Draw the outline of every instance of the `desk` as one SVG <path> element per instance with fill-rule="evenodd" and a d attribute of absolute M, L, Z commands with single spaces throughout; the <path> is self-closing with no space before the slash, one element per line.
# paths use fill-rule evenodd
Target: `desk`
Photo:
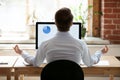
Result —
<path fill-rule="evenodd" d="M 11 80 L 11 70 L 12 70 L 15 63 L 17 59 L 17 57 L 15 56 L 0 56 L 0 63 L 6 63 L 4 64 L 0 64 L 0 75 L 6 75 L 7 76 L 7 80 Z"/>
<path fill-rule="evenodd" d="M 17 59 L 15 66 L 14 64 L 15 77 L 14 79 L 17 80 L 19 80 L 19 76 L 21 75 L 24 76 L 23 75 L 36 76 L 40 76 L 40 74 L 42 70 L 42 69 L 45 65 L 44 64 L 40 67 L 27 66 L 23 63 L 25 62 L 22 57 L 19 57 L 18 61 Z M 20 80 L 24 80 L 22 76 L 21 78 L 20 76 Z"/>
<path fill-rule="evenodd" d="M 95 65 L 91 67 L 83 67 L 84 72 L 85 76 L 113 76 L 120 77 L 120 61 L 116 58 L 113 56 L 103 56 L 102 58 L 101 56 L 101 61 L 107 61 L 105 60 L 109 61 L 109 65 Z"/>
<path fill-rule="evenodd" d="M 86 67 L 85 65 L 81 65 L 81 66 L 83 69 L 85 76 L 110 76 L 111 79 L 109 80 L 113 80 L 112 77 L 113 76 L 119 76 L 120 78 L 120 61 L 118 60 L 113 56 L 102 56 L 101 61 L 107 60 L 109 63 L 109 65 L 95 65 L 91 67 Z M 22 75 L 27 75 L 34 76 L 35 75 L 40 76 L 40 74 L 42 70 L 45 65 L 46 64 L 42 64 L 40 67 L 26 66 L 23 62 L 25 61 L 21 58 L 19 58 L 14 66 L 15 72 L 15 80 L 19 80 L 19 78 L 19 77 L 22 73 Z M 24 80 L 22 79 L 20 79 L 20 80 Z"/>

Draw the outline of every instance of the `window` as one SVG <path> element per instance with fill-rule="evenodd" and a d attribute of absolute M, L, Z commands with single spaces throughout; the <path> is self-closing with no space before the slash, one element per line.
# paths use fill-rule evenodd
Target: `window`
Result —
<path fill-rule="evenodd" d="M 80 3 L 82 2 L 85 6 L 83 6 L 83 10 L 84 10 L 88 4 L 92 4 L 92 0 L 74 0 L 76 1 L 72 0 L 1 0 L 0 3 L 0 39 L 6 39 L 10 40 L 9 39 L 13 40 L 15 39 L 24 40 L 29 39 L 29 31 L 28 27 L 33 26 L 35 26 L 35 22 L 38 21 L 54 21 L 54 15 L 57 10 L 62 7 L 77 8 L 78 8 Z M 92 31 L 93 30 L 91 26 L 92 26 L 92 24 L 90 24 L 89 23 L 93 23 L 89 21 L 88 23 L 88 25 L 90 25 L 90 27 L 87 29 L 90 31 L 89 34 L 91 36 L 93 34 Z"/>
<path fill-rule="evenodd" d="M 71 0 L 37 0 L 35 4 L 35 7 L 33 11 L 35 11 L 35 16 L 36 16 L 38 21 L 54 21 L 54 16 L 56 11 L 62 7 L 66 7 L 70 8 L 73 14 L 75 13 L 79 13 L 79 7 L 82 2 L 82 10 L 85 11 L 86 10 L 88 6 L 87 7 L 88 3 L 88 0 L 75 0 L 77 1 Z M 75 18 L 77 15 L 74 15 L 74 21 L 76 21 Z M 86 24 L 86 28 L 89 28 L 87 26 Z M 85 16 L 87 16 L 86 13 Z M 85 5 L 87 6 L 84 6 Z"/>
<path fill-rule="evenodd" d="M 7 39 L 11 40 L 12 39 L 23 39 L 24 36 L 24 39 L 27 38 L 26 27 L 25 23 L 26 21 L 25 22 L 26 14 L 25 16 L 26 12 L 25 11 L 26 7 L 25 4 L 26 6 L 25 0 L 19 0 L 21 1 L 15 0 L 1 0 L 0 9 L 0 39 L 6 40 Z"/>
<path fill-rule="evenodd" d="M 37 7 L 35 9 L 36 15 L 39 19 L 41 21 L 54 21 L 54 15 L 56 11 L 62 7 L 74 8 L 78 8 L 80 3 L 82 2 L 82 1 L 83 0 L 75 0 L 77 1 L 71 0 L 40 0 L 36 1 L 36 3 L 35 7 Z M 87 2 L 84 2 L 88 0 L 84 0 L 83 2 L 85 3 Z"/>

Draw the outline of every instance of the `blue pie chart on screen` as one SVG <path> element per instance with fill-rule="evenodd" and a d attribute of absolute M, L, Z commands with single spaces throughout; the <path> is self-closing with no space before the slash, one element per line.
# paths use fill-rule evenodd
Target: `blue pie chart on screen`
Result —
<path fill-rule="evenodd" d="M 50 26 L 44 26 L 43 28 L 43 32 L 46 34 L 50 33 L 51 29 Z"/>

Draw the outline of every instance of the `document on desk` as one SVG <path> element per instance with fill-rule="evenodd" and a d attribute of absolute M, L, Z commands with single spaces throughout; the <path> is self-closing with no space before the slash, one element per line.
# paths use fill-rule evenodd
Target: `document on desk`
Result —
<path fill-rule="evenodd" d="M 4 65 L 9 63 L 9 60 L 5 58 L 0 58 L 0 65 Z"/>
<path fill-rule="evenodd" d="M 31 66 L 32 65 L 23 60 L 23 64 L 27 66 Z M 46 58 L 43 62 L 44 63 L 46 64 L 47 62 Z"/>
<path fill-rule="evenodd" d="M 96 64 L 92 65 L 95 66 L 109 66 L 110 65 L 108 60 L 102 60 L 100 61 Z M 81 59 L 81 65 L 84 65 L 83 61 Z"/>
<path fill-rule="evenodd" d="M 0 56 L 0 65 L 4 65 L 9 66 L 13 65 L 16 60 L 17 60 L 17 56 Z"/>
<path fill-rule="evenodd" d="M 95 63 L 95 66 L 109 66 L 110 65 L 108 60 L 103 60 L 99 61 L 96 65 Z"/>

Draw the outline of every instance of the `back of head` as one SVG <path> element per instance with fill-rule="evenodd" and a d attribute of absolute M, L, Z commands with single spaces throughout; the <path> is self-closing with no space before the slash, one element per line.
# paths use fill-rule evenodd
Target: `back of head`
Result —
<path fill-rule="evenodd" d="M 66 31 L 69 31 L 69 29 L 71 25 L 73 20 L 73 16 L 70 9 L 68 8 L 62 8 L 58 10 L 55 15 L 55 20 L 57 27 L 59 31 L 64 31 L 62 32 Z"/>
<path fill-rule="evenodd" d="M 56 60 L 58 61 L 54 61 L 46 65 L 43 69 L 41 75 L 41 80 L 84 80 L 84 74 L 82 68 L 76 63 L 71 61 L 65 60 Z"/>

